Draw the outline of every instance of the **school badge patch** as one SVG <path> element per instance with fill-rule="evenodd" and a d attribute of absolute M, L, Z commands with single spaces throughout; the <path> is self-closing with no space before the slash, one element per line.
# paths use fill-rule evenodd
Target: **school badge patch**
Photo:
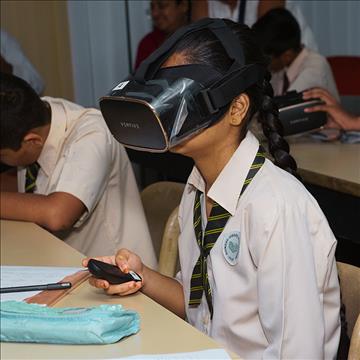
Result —
<path fill-rule="evenodd" d="M 226 260 L 230 265 L 234 265 L 237 263 L 239 255 L 240 249 L 240 233 L 239 231 L 235 231 L 227 234 L 224 234 L 223 241 L 223 253 Z"/>

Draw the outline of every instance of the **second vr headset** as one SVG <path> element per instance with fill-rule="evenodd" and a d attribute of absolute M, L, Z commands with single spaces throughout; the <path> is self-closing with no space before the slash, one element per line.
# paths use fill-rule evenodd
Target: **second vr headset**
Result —
<path fill-rule="evenodd" d="M 262 66 L 257 64 L 246 65 L 242 47 L 239 40 L 222 19 L 205 19 L 177 31 L 158 49 L 144 61 L 134 75 L 121 82 L 110 91 L 109 95 L 100 99 L 100 108 L 107 124 L 115 139 L 125 146 L 139 150 L 158 152 L 164 152 L 200 131 L 210 126 L 224 115 L 228 106 L 234 98 L 251 86 L 257 83 L 262 83 L 267 70 Z M 196 64 L 167 67 L 162 67 L 164 61 L 168 59 L 180 39 L 189 34 L 205 29 L 210 30 L 222 44 L 233 64 L 223 75 L 208 65 Z"/>

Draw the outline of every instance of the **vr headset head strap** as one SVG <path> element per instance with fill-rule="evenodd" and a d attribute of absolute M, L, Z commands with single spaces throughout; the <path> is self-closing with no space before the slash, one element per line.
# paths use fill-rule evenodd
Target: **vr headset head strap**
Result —
<path fill-rule="evenodd" d="M 209 29 L 219 40 L 223 46 L 229 57 L 233 62 L 229 69 L 220 80 L 208 88 L 202 91 L 197 95 L 197 99 L 204 110 L 209 114 L 213 114 L 219 111 L 219 109 L 229 104 L 238 95 L 252 85 L 263 80 L 266 75 L 267 71 L 263 66 L 257 64 L 245 65 L 245 58 L 243 49 L 238 38 L 222 19 L 214 19 L 206 18 L 179 30 L 175 33 L 159 48 L 146 59 L 142 63 L 133 78 L 141 83 L 152 79 L 159 70 L 162 64 L 166 59 L 171 51 L 180 39 L 184 36 L 203 29 Z"/>
<path fill-rule="evenodd" d="M 170 51 L 183 36 L 191 33 L 205 27 L 213 21 L 211 19 L 205 18 L 195 23 L 180 29 L 167 39 L 168 40 L 156 50 L 147 58 L 143 61 L 136 72 L 135 71 L 134 79 L 138 81 L 143 82 L 149 79 L 152 79 L 155 74 L 158 70 Z"/>
<path fill-rule="evenodd" d="M 134 76 L 134 79 L 140 82 L 143 82 L 147 80 L 152 79 L 163 63 L 172 49 L 182 37 L 202 29 L 209 29 L 221 42 L 230 58 L 240 65 L 244 65 L 244 54 L 237 38 L 222 19 L 213 19 L 207 18 L 180 29 L 176 32 L 161 46 L 146 59 L 141 64 Z"/>
<path fill-rule="evenodd" d="M 256 64 L 251 64 L 244 67 L 235 69 L 235 70 L 227 73 L 225 77 L 209 88 L 203 90 L 198 94 L 197 99 L 207 111 L 210 114 L 214 114 L 221 108 L 227 105 L 237 96 L 254 84 L 262 82 L 267 71 L 263 66 Z"/>

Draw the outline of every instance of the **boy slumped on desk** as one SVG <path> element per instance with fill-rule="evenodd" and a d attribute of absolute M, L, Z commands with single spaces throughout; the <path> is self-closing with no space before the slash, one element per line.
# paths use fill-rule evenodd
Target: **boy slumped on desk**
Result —
<path fill-rule="evenodd" d="M 282 130 L 277 110 L 273 104 L 266 59 L 257 45 L 249 28 L 230 21 L 215 19 L 206 19 L 180 30 L 141 65 L 135 76 L 119 86 L 113 96 L 117 99 L 120 91 L 128 113 L 138 110 L 128 99 L 140 96 L 158 110 L 158 119 L 167 133 L 167 146 L 172 151 L 193 157 L 195 165 L 186 185 L 179 209 L 180 236 L 179 241 L 180 270 L 175 279 L 161 275 L 143 264 L 141 257 L 126 249 L 120 249 L 116 256 L 99 258 L 104 261 L 118 265 L 124 272 L 132 270 L 142 276 L 142 282 L 131 282 L 112 286 L 106 280 L 91 278 L 91 284 L 111 294 L 127 295 L 140 290 L 234 352 L 247 359 L 332 359 L 336 357 L 340 333 L 340 299 L 335 257 L 336 240 L 319 206 L 296 177 L 296 163 L 289 153 L 288 145 L 281 135 Z M 255 136 L 248 130 L 250 122 L 257 114 L 276 164 L 265 158 L 264 152 Z M 133 142 L 144 146 L 147 137 L 134 135 Z"/>
<path fill-rule="evenodd" d="M 88 256 L 112 253 L 120 247 L 125 246 L 141 253 L 145 262 L 151 266 L 156 266 L 156 259 L 131 165 L 123 147 L 114 140 L 98 110 L 86 108 L 62 99 L 48 97 L 40 98 L 30 86 L 20 78 L 1 73 L 1 138 L 0 161 L 8 165 L 17 167 L 17 187 L 2 180 L 1 205 L 1 218 L 34 222 L 53 232 L 67 243 Z M 3 191 L 6 187 L 19 192 Z"/>

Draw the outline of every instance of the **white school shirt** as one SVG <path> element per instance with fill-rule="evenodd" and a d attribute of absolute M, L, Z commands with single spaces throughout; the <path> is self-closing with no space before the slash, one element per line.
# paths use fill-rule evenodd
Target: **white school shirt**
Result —
<path fill-rule="evenodd" d="M 299 24 L 301 31 L 301 38 L 302 42 L 308 47 L 314 50 L 318 50 L 318 47 L 311 29 L 307 23 L 305 18 L 300 7 L 296 3 L 295 1 L 291 1 L 287 0 L 285 6 L 287 10 L 289 10 L 296 19 Z M 232 12 L 230 6 L 223 2 L 218 0 L 208 0 L 208 13 L 210 18 L 223 18 L 232 20 L 237 22 L 239 17 L 240 0 L 237 1 L 237 5 Z M 247 0 L 246 3 L 245 10 L 244 23 L 250 27 L 257 21 L 259 0 Z"/>
<path fill-rule="evenodd" d="M 339 101 L 339 95 L 335 81 L 332 72 L 331 68 L 325 57 L 316 52 L 315 52 L 304 47 L 288 68 L 272 74 L 271 83 L 273 87 L 275 96 L 282 95 L 284 76 L 284 72 L 285 70 L 289 81 L 289 87 L 287 91 L 295 90 L 299 92 L 314 87 L 320 87 L 327 90 Z"/>
<path fill-rule="evenodd" d="M 193 227 L 193 210 L 196 188 L 203 192 L 206 184 L 195 166 L 189 177 L 179 209 L 179 221 L 180 227 L 179 250 L 181 271 L 176 276 L 183 286 L 186 314 L 189 323 L 221 343 L 228 349 L 247 359 L 274 358 L 281 359 L 331 359 L 336 357 L 340 334 L 340 321 L 339 317 L 340 299 L 336 263 L 334 257 L 336 242 L 325 217 L 314 199 L 296 178 L 277 167 L 268 159 L 239 199 L 239 195 L 248 171 L 258 149 L 259 144 L 253 133 L 249 132 L 209 190 L 208 195 L 232 215 L 211 251 L 208 260 L 208 273 L 213 301 L 214 313 L 212 321 L 204 294 L 198 307 L 189 307 L 190 283 L 192 272 L 200 254 Z M 240 239 L 238 256 L 234 263 L 234 256 L 229 257 L 229 239 Z M 207 223 L 205 207 L 202 202 L 203 223 Z"/>
<path fill-rule="evenodd" d="M 70 231 L 55 233 L 58 237 L 87 256 L 113 255 L 120 247 L 125 247 L 135 252 L 141 256 L 145 263 L 152 267 L 156 267 L 156 258 L 131 164 L 124 148 L 111 135 L 100 112 L 95 109 L 87 109 L 63 99 L 46 97 L 41 98 L 50 104 L 52 113 L 50 131 L 38 161 L 41 167 L 36 182 L 36 193 L 46 195 L 56 192 L 66 192 L 81 200 L 87 210 Z M 18 173 L 18 190 L 24 193 L 26 169 L 22 168 Z"/>

